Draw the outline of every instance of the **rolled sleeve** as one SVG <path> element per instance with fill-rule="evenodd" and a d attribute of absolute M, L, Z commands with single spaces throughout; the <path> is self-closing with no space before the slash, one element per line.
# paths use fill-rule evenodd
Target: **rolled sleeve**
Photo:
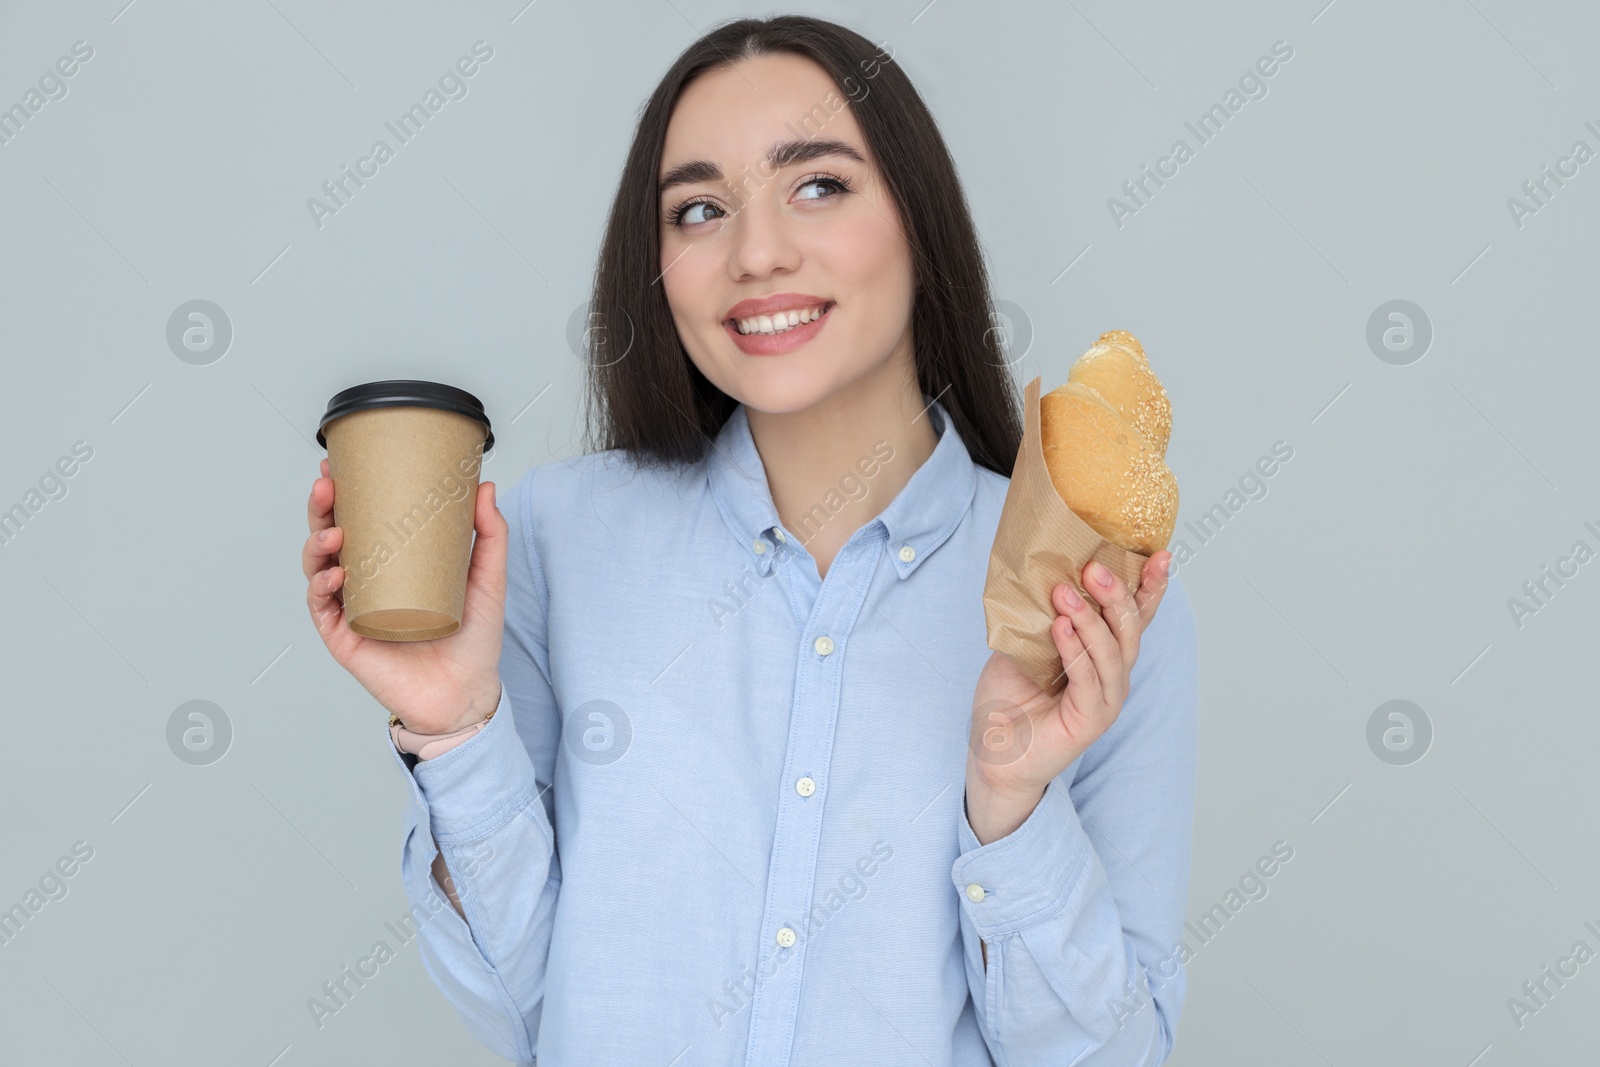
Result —
<path fill-rule="evenodd" d="M 384 739 L 410 781 L 413 801 L 405 810 L 401 876 L 414 914 L 427 915 L 416 931 L 425 968 L 477 1039 L 503 1057 L 523 1065 L 534 1063 L 554 910 L 561 879 L 552 828 L 537 797 L 533 764 L 517 731 L 508 691 L 503 685 L 495 713 L 481 731 L 433 760 L 420 761 L 395 749 L 386 732 Z M 435 855 L 444 857 L 465 916 L 450 906 L 432 870 Z"/>
<path fill-rule="evenodd" d="M 959 854 L 950 871 L 959 895 L 965 967 L 980 1029 L 996 1064 L 1006 1067 L 1051 1063 L 1101 1067 L 1151 1067 L 1170 1055 L 1185 992 L 1185 969 L 1165 970 L 1183 936 L 1192 830 L 1198 727 L 1198 663 L 1195 621 L 1183 588 L 1173 579 L 1131 674 L 1129 694 L 1116 721 L 1082 755 L 1078 765 L 1053 778 L 1029 818 L 1004 838 L 980 846 L 964 813 L 957 823 Z"/>
<path fill-rule="evenodd" d="M 1093 849 L 1066 787 L 1059 777 L 1050 782 L 1035 809 L 1015 831 L 986 845 L 980 845 L 964 811 L 958 825 L 961 853 L 952 868 L 952 878 L 964 909 L 977 931 L 985 940 L 1031 927 L 1061 912 L 1083 881 Z M 981 887 L 981 900 L 972 900 L 977 893 L 969 887 Z"/>
<path fill-rule="evenodd" d="M 429 818 L 435 838 L 441 845 L 472 840 L 493 830 L 529 803 L 537 790 L 534 766 L 516 731 L 509 697 L 503 683 L 496 711 L 486 726 L 476 735 L 432 760 L 419 760 L 410 773 Z"/>

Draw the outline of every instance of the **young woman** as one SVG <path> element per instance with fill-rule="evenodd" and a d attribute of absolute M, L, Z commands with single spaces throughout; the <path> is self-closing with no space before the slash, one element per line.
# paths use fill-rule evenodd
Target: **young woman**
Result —
<path fill-rule="evenodd" d="M 412 645 L 366 640 L 344 626 L 327 464 L 311 489 L 304 561 L 310 609 L 328 649 L 398 720 L 393 747 L 411 789 L 401 867 L 427 969 L 477 1038 L 509 1060 L 562 1065 L 906 1064 L 951 1067 L 1158 1063 L 1170 1053 L 1185 990 L 1181 937 L 1188 880 L 1197 729 L 1197 638 L 1188 599 L 1155 553 L 1135 595 L 1088 567 L 1081 577 L 1102 611 L 1056 587 L 1053 634 L 1069 684 L 1050 698 L 987 644 L 981 590 L 1020 432 L 1017 392 L 992 333 L 986 272 L 952 162 L 920 97 L 890 56 L 850 30 L 813 18 L 742 20 L 713 30 L 678 58 L 644 108 L 622 175 L 597 269 L 590 375 L 600 449 L 524 472 L 499 510 L 493 482 L 479 487 L 465 624 L 451 637 Z"/>

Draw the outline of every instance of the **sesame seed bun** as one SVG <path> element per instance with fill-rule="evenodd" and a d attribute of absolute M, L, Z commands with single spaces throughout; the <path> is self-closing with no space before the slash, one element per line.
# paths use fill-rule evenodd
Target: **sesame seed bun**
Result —
<path fill-rule="evenodd" d="M 1065 504 L 1108 542 L 1147 556 L 1166 548 L 1174 529 L 1178 507 L 1178 486 L 1164 459 L 1171 428 L 1170 404 L 1138 341 L 1124 331 L 1109 331 L 1074 363 L 1067 382 L 1039 398 L 1043 458 L 1057 491 Z"/>

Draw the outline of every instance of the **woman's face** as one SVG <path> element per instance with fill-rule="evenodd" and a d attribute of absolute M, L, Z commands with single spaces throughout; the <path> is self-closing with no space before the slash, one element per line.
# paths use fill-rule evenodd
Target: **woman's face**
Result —
<path fill-rule="evenodd" d="M 754 409 L 775 413 L 803 410 L 898 361 L 913 382 L 910 323 L 914 284 L 909 249 L 896 211 L 844 96 L 826 72 L 807 58 L 784 54 L 762 57 L 700 76 L 682 91 L 668 126 L 659 175 L 663 283 L 679 337 L 695 365 L 717 388 Z M 786 332 L 761 333 L 761 312 L 810 312 L 823 307 L 821 319 Z M 770 150 L 787 141 L 799 148 L 769 159 Z M 753 303 L 776 296 L 776 308 Z M 752 318 L 757 332 L 740 337 Z"/>

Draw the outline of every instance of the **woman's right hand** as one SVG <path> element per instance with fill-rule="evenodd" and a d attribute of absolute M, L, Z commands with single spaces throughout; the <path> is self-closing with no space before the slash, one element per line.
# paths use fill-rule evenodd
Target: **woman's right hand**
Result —
<path fill-rule="evenodd" d="M 318 632 L 333 657 L 410 731 L 427 734 L 451 732 L 485 719 L 498 705 L 500 691 L 499 666 L 503 634 L 508 525 L 496 506 L 494 482 L 480 483 L 475 500 L 473 544 L 461 628 L 446 637 L 416 642 L 391 642 L 365 637 L 352 631 L 345 620 L 341 591 L 347 573 L 336 562 L 345 531 L 333 524 L 334 487 L 327 458 L 321 460 L 321 476 L 313 482 L 308 507 L 309 535 L 302 552 L 303 569 L 308 579 L 307 603 Z"/>

